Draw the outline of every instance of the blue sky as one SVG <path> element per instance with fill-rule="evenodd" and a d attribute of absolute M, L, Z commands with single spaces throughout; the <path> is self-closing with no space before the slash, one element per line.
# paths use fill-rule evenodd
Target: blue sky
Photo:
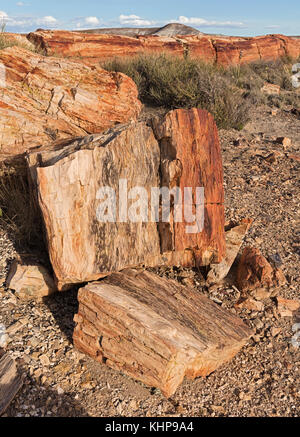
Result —
<path fill-rule="evenodd" d="M 280 0 L 266 1 L 250 0 L 246 2 L 242 0 L 152 0 L 146 2 L 141 0 L 43 0 L 30 0 L 16 1 L 0 0 L 0 22 L 6 22 L 6 31 L 15 32 L 28 32 L 38 28 L 57 29 L 75 29 L 105 27 L 141 27 L 162 26 L 169 22 L 178 22 L 193 26 L 206 33 L 219 33 L 230 35 L 250 36 L 271 33 L 282 33 L 288 35 L 300 35 L 300 0 Z"/>

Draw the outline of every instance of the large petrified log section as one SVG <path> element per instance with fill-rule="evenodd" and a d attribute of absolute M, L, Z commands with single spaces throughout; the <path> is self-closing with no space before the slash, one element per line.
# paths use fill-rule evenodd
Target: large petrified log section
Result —
<path fill-rule="evenodd" d="M 110 73 L 97 66 L 91 67 L 68 60 L 41 56 L 21 48 L 13 47 L 0 51 L 0 160 L 23 153 L 30 148 L 58 140 L 102 132 L 119 123 L 124 123 L 137 118 L 141 109 L 137 88 L 133 81 L 128 77 L 119 73 Z"/>
<path fill-rule="evenodd" d="M 114 129 L 104 135 L 94 135 L 53 147 L 40 149 L 27 155 L 31 175 L 37 190 L 38 199 L 46 230 L 50 258 L 57 281 L 58 288 L 62 290 L 73 284 L 96 280 L 112 272 L 139 265 L 153 266 L 163 264 L 192 266 L 207 265 L 211 262 L 219 262 L 225 253 L 223 189 L 222 163 L 217 129 L 212 116 L 204 110 L 173 110 L 162 121 L 153 121 L 154 129 L 143 121 Z M 152 220 L 151 211 L 152 187 L 173 186 L 174 180 L 179 187 L 204 187 L 204 228 L 202 232 L 186 235 L 185 230 L 188 223 L 173 223 L 174 209 L 171 213 L 170 223 L 158 223 Z M 133 187 L 144 187 L 148 195 L 147 220 L 131 221 L 128 216 L 133 203 L 126 195 Z M 116 219 L 109 222 L 99 221 L 97 213 L 101 204 L 99 190 L 105 187 L 113 188 L 116 193 Z M 128 207 L 121 219 L 118 209 L 121 201 L 126 199 Z M 127 192 L 122 192 L 119 182 L 127 179 Z"/>
<path fill-rule="evenodd" d="M 221 308 L 197 291 L 183 286 L 174 281 L 162 278 L 150 272 L 131 269 L 120 273 L 116 273 L 99 282 L 92 283 L 79 290 L 79 311 L 75 318 L 74 344 L 81 351 L 101 362 L 151 386 L 160 388 L 164 395 L 168 397 L 174 393 L 185 377 L 192 379 L 201 376 L 206 376 L 233 357 L 247 341 L 251 334 L 250 329 L 237 317 Z"/>
<path fill-rule="evenodd" d="M 144 36 L 138 35 L 134 37 L 103 34 L 85 34 L 77 32 L 63 31 L 49 31 L 39 30 L 28 35 L 28 39 L 37 47 L 45 51 L 48 56 L 54 54 L 64 57 L 72 57 L 81 58 L 82 63 L 97 64 L 102 61 L 116 57 L 131 57 L 141 53 L 167 53 L 182 56 L 188 55 L 205 61 L 222 65 L 238 64 L 262 60 L 276 59 L 286 55 L 296 58 L 300 55 L 300 39 L 281 35 L 270 35 L 255 37 L 231 37 L 207 35 L 179 35 L 171 37 L 163 36 Z"/>

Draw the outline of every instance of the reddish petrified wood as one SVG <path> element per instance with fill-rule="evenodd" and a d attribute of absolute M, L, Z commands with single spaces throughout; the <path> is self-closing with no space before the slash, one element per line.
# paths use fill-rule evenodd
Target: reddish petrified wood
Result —
<path fill-rule="evenodd" d="M 265 288 L 269 289 L 278 287 L 286 282 L 285 277 L 281 269 L 272 267 L 271 265 L 261 253 L 258 248 L 246 247 L 243 252 L 238 265 L 237 274 L 237 284 L 240 290 L 245 293 L 256 289 Z"/>
<path fill-rule="evenodd" d="M 212 262 L 220 262 L 225 253 L 224 210 L 223 167 L 217 128 L 211 114 L 198 108 L 191 110 L 175 110 L 167 114 L 164 121 L 153 119 L 153 126 L 156 137 L 160 144 L 162 168 L 162 186 L 168 185 L 171 189 L 174 185 L 178 185 L 183 193 L 185 187 L 192 187 L 194 192 L 193 200 L 194 212 L 196 207 L 195 191 L 197 187 L 204 187 L 204 228 L 202 232 L 188 234 L 186 230 L 189 223 L 185 220 L 179 223 L 173 223 L 170 228 L 172 245 L 172 249 L 178 251 L 187 248 L 193 248 L 197 265 L 207 265 Z M 178 166 L 178 173 L 172 174 L 173 167 Z"/>
<path fill-rule="evenodd" d="M 17 47 L 12 47 L 0 51 L 1 74 L 3 69 L 5 73 L 5 84 L 0 81 L 0 115 L 1 119 L 0 132 L 0 160 L 9 157 L 23 153 L 28 149 L 57 140 L 101 132 L 117 124 L 136 119 L 141 109 L 137 88 L 133 81 L 128 77 L 120 73 L 110 73 L 97 66 L 90 67 L 70 60 L 45 57 Z"/>
<path fill-rule="evenodd" d="M 287 55 L 296 58 L 300 55 L 300 39 L 279 35 L 269 35 L 257 37 L 230 37 L 202 35 L 179 35 L 170 37 L 164 36 L 138 36 L 134 37 L 103 34 L 89 34 L 64 31 L 45 31 L 42 30 L 28 34 L 28 39 L 38 47 L 43 49 L 47 55 L 55 54 L 64 57 L 79 57 L 83 63 L 97 64 L 104 60 L 113 58 L 117 56 L 125 57 L 131 57 L 139 53 L 167 53 L 180 56 L 189 56 L 202 59 L 206 62 L 215 62 L 222 65 L 228 65 L 263 60 L 276 59 L 282 56 Z"/>

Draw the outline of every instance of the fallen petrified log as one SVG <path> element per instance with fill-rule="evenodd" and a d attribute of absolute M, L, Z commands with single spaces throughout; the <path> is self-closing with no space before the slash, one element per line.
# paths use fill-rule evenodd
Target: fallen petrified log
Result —
<path fill-rule="evenodd" d="M 50 30 L 52 31 L 39 30 L 29 34 L 28 38 L 38 49 L 42 50 L 49 56 L 56 54 L 63 57 L 74 57 L 87 64 L 95 65 L 104 60 L 120 57 L 131 57 L 141 53 L 145 54 L 158 53 L 166 53 L 183 57 L 187 55 L 193 58 L 198 58 L 208 62 L 223 65 L 241 64 L 261 60 L 276 59 L 286 55 L 296 58 L 300 55 L 300 39 L 281 35 L 268 35 L 256 37 L 237 37 L 206 35 L 178 35 L 170 37 L 166 36 L 150 36 L 139 35 L 133 37 L 109 34 L 88 34 L 77 32 Z"/>
<path fill-rule="evenodd" d="M 113 129 L 104 135 L 94 135 L 57 145 L 53 151 L 53 146 L 38 149 L 28 155 L 28 164 L 45 225 L 50 258 L 59 290 L 66 289 L 73 284 L 96 280 L 113 272 L 140 265 L 152 266 L 163 264 L 190 266 L 207 265 L 212 262 L 220 262 L 225 252 L 223 170 L 217 129 L 213 118 L 206 110 L 173 110 L 162 120 L 153 120 L 153 127 L 144 122 L 133 123 Z M 153 191 L 163 187 L 172 189 L 177 187 L 184 196 L 176 202 L 170 199 L 169 220 L 163 221 L 164 203 L 159 203 L 159 196 L 153 195 Z M 191 187 L 190 204 L 195 221 L 191 223 L 183 212 L 183 201 L 186 197 L 185 187 Z M 197 198 L 197 187 L 204 187 L 204 197 Z M 146 199 L 144 203 L 135 200 L 146 193 Z M 179 222 L 177 214 L 180 209 L 184 218 Z M 110 212 L 103 218 L 106 208 Z"/>
<path fill-rule="evenodd" d="M 164 395 L 168 397 L 174 393 L 185 377 L 192 379 L 201 376 L 206 376 L 233 357 L 249 339 L 251 331 L 239 318 L 223 309 L 194 289 L 185 287 L 175 281 L 162 278 L 153 273 L 131 269 L 113 275 L 99 282 L 89 284 L 78 292 L 79 311 L 75 318 L 74 344 L 82 352 L 103 363 L 151 386 L 160 388 Z"/>
<path fill-rule="evenodd" d="M 53 141 L 102 132 L 117 124 L 135 120 L 140 113 L 141 107 L 136 86 L 130 78 L 120 73 L 110 73 L 97 66 L 91 67 L 65 59 L 51 58 L 42 56 L 17 47 L 12 47 L 0 51 L 0 160 L 23 153 L 28 149 Z"/>
<path fill-rule="evenodd" d="M 10 354 L 4 353 L 0 348 L 0 416 L 4 413 L 20 389 L 23 384 L 23 379 L 18 372 L 15 361 L 8 355 Z"/>

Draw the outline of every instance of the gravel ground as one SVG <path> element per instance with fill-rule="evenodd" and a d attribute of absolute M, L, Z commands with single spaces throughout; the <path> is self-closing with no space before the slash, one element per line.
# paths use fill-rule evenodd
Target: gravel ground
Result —
<path fill-rule="evenodd" d="M 77 310 L 76 291 L 54 295 L 43 302 L 24 302 L 17 299 L 3 284 L 10 260 L 15 256 L 14 244 L 4 229 L 0 229 L 0 322 L 10 329 L 10 338 L 7 349 L 17 360 L 25 377 L 24 386 L 6 412 L 5 416 L 150 416 L 299 416 L 300 406 L 300 360 L 299 349 L 291 346 L 292 328 L 297 319 L 279 317 L 274 299 L 264 301 L 264 310 L 260 312 L 234 309 L 239 293 L 228 280 L 218 287 L 205 288 L 201 275 L 192 271 L 177 269 L 158 269 L 159 274 L 170 276 L 182 281 L 192 280 L 201 293 L 205 293 L 230 311 L 237 313 L 256 332 L 248 344 L 235 358 L 208 377 L 184 382 L 170 400 L 165 399 L 158 390 L 149 388 L 78 353 L 72 346 L 73 316 Z M 283 264 L 282 268 L 287 278 L 287 284 L 278 291 L 281 296 L 291 299 L 300 299 L 300 277 L 299 162 L 289 155 L 300 154 L 300 119 L 287 110 L 271 116 L 269 108 L 257 108 L 252 115 L 252 121 L 241 131 L 220 131 L 224 163 L 227 220 L 237 220 L 244 217 L 251 217 L 255 220 L 244 244 L 259 247 L 266 257 L 279 253 Z M 285 136 L 292 139 L 292 145 L 286 150 L 274 139 Z"/>

